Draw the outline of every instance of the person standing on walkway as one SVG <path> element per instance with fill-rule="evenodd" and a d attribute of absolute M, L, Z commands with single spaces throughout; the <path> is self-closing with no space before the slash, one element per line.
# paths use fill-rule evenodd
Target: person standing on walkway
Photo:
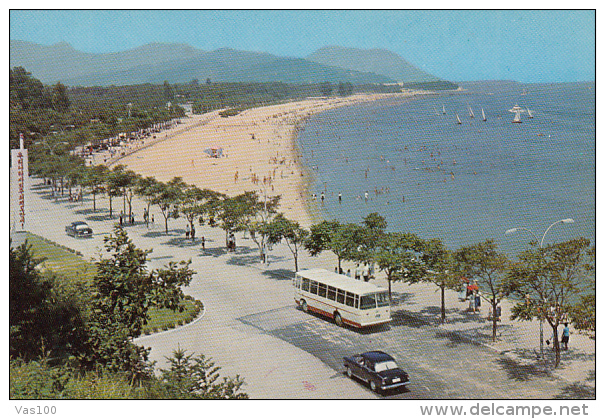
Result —
<path fill-rule="evenodd" d="M 357 263 L 356 266 L 354 273 L 356 281 L 361 279 L 361 269 L 359 265 L 359 263 Z"/>
<path fill-rule="evenodd" d="M 195 239 L 195 228 L 193 224 L 191 227 L 191 238 L 193 242 Z"/>
<path fill-rule="evenodd" d="M 362 275 L 365 282 L 368 282 L 370 278 L 369 271 L 369 269 L 367 265 L 364 265 L 362 272 Z"/>
<path fill-rule="evenodd" d="M 568 323 L 564 323 L 565 327 L 564 327 L 562 335 L 561 342 L 563 346 L 562 350 L 568 350 L 568 344 L 570 335 L 570 331 L 568 325 Z"/>
<path fill-rule="evenodd" d="M 203 236 L 202 235 L 201 240 L 202 249 L 205 250 L 205 237 Z"/>
<path fill-rule="evenodd" d="M 186 233 L 185 231 L 186 237 L 188 240 L 190 236 L 190 228 L 188 223 L 186 227 Z"/>

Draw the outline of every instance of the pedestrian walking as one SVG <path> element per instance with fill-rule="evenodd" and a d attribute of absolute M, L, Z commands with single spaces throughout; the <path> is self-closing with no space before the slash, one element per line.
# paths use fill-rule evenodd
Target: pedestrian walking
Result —
<path fill-rule="evenodd" d="M 202 249 L 205 250 L 205 238 L 203 235 L 201 238 Z"/>
<path fill-rule="evenodd" d="M 188 239 L 190 235 L 190 228 L 188 223 L 186 229 L 185 235 L 186 233 L 186 238 Z"/>
<path fill-rule="evenodd" d="M 191 227 L 191 238 L 193 242 L 195 239 L 195 228 L 193 224 Z"/>
<path fill-rule="evenodd" d="M 350 279 L 351 275 L 351 271 L 352 270 L 348 269 L 346 274 Z"/>
<path fill-rule="evenodd" d="M 365 282 L 369 282 L 370 277 L 369 270 L 368 266 L 366 265 L 365 264 L 362 271 L 362 275 Z"/>
<path fill-rule="evenodd" d="M 359 265 L 359 263 L 357 263 L 356 266 L 354 273 L 355 277 L 356 280 L 360 280 L 361 276 L 361 269 Z"/>
<path fill-rule="evenodd" d="M 563 350 L 568 350 L 568 344 L 570 335 L 570 331 L 568 325 L 568 323 L 564 323 L 565 327 L 564 327 L 562 335 L 561 342 L 563 346 Z"/>

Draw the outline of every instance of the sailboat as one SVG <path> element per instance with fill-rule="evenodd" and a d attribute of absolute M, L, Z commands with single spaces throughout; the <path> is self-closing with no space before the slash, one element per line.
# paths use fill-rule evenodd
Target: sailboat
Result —
<path fill-rule="evenodd" d="M 474 114 L 471 107 L 469 106 L 468 108 L 469 112 L 469 116 L 470 118 L 474 118 Z"/>
<path fill-rule="evenodd" d="M 444 114 L 445 116 L 446 112 L 444 105 L 442 107 L 442 114 Z"/>
<path fill-rule="evenodd" d="M 515 114 L 515 116 L 512 122 L 515 123 L 522 123 L 521 118 L 520 120 L 520 115 L 523 111 L 524 112 L 526 111 L 520 107 L 516 104 L 514 107 L 509 110 L 509 112 L 511 112 Z"/>
<path fill-rule="evenodd" d="M 528 114 L 528 118 L 531 119 L 534 117 L 531 110 L 527 109 Z"/>
<path fill-rule="evenodd" d="M 456 114 L 456 118 L 457 122 L 458 125 L 462 124 L 460 119 L 458 115 L 459 114 Z"/>
<path fill-rule="evenodd" d="M 487 120 L 483 107 L 482 109 L 482 117 L 483 121 L 487 121 Z"/>

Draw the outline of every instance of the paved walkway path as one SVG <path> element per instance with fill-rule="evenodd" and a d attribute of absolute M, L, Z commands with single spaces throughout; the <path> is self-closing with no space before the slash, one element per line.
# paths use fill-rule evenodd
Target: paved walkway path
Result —
<path fill-rule="evenodd" d="M 201 320 L 167 332 L 141 337 L 136 342 L 152 348 L 151 357 L 161 367 L 166 365 L 165 358 L 178 346 L 213 358 L 225 376 L 242 375 L 246 382 L 245 390 L 254 398 L 370 398 L 374 396 L 306 351 L 269 334 L 242 319 L 260 315 L 278 322 L 289 322 L 287 316 L 302 316 L 294 307 L 290 280 L 294 266 L 292 255 L 284 244 L 277 246 L 270 252 L 267 266 L 260 263 L 256 245 L 238 233 L 238 250 L 234 253 L 225 252 L 224 231 L 216 228 L 198 227 L 195 242 L 185 238 L 185 219 L 169 220 L 169 234 L 164 234 L 163 219 L 157 210 L 152 208 L 156 223 L 149 228 L 139 221 L 126 229 L 137 247 L 154 250 L 149 257 L 149 268 L 159 268 L 171 261 L 192 259 L 192 267 L 197 273 L 185 292 L 204 302 L 205 314 Z M 502 320 L 499 324 L 497 342 L 491 342 L 491 322 L 487 321 L 487 307 L 475 315 L 466 311 L 467 303 L 458 301 L 458 293 L 446 291 L 447 323 L 439 326 L 440 296 L 437 288 L 424 284 L 411 285 L 393 283 L 394 301 L 392 312 L 402 311 L 433 325 L 484 345 L 521 363 L 541 367 L 536 356 L 539 352 L 538 322 L 518 322 L 509 320 L 510 302 L 503 302 Z M 50 197 L 50 189 L 34 179 L 28 202 L 27 229 L 33 233 L 82 252 L 85 258 L 98 260 L 103 253 L 103 237 L 111 232 L 122 204 L 120 199 L 114 200 L 114 219 L 108 219 L 108 201 L 104 198 L 98 199 L 96 212 L 92 211 L 92 200 L 85 195 L 84 202 L 72 203 L 63 198 Z M 567 382 L 575 397 L 593 397 L 595 378 L 595 341 L 572 330 L 569 351 L 562 352 L 562 365 L 553 375 Z M 92 239 L 79 240 L 65 235 L 64 226 L 75 220 L 86 220 L 96 233 Z M 337 260 L 329 253 L 312 258 L 303 253 L 299 261 L 300 268 L 321 267 L 332 270 Z M 135 200 L 134 210 L 140 220 L 144 204 Z M 379 275 L 373 282 L 386 287 L 385 279 Z M 206 238 L 206 250 L 201 250 L 201 236 Z M 550 336 L 549 326 L 545 324 L 545 337 Z M 345 264 L 344 268 L 354 270 L 354 265 Z M 292 305 L 292 311 L 283 309 Z"/>

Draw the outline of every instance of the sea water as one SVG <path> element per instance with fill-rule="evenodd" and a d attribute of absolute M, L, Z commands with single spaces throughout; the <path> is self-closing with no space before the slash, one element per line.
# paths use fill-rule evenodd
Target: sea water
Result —
<path fill-rule="evenodd" d="M 406 100 L 389 100 L 331 110 L 311 117 L 298 137 L 304 163 L 313 171 L 315 180 L 308 194 L 318 196 L 315 202 L 325 218 L 359 224 L 368 213 L 377 212 L 386 218 L 389 231 L 412 232 L 425 239 L 439 238 L 452 249 L 493 238 L 501 250 L 511 256 L 526 248 L 535 237 L 523 230 L 505 236 L 505 230 L 517 227 L 528 228 L 541 240 L 546 229 L 555 221 L 572 217 L 574 224 L 557 224 L 547 234 L 543 243 L 548 244 L 582 236 L 595 241 L 595 83 L 550 84 L 545 85 L 494 82 L 461 85 L 466 91 L 417 96 Z M 514 114 L 508 111 L 516 104 L 532 111 L 533 119 L 525 112 L 521 114 L 521 123 L 512 123 Z M 482 108 L 488 120 L 483 121 Z M 456 114 L 462 123 L 457 125 Z"/>

